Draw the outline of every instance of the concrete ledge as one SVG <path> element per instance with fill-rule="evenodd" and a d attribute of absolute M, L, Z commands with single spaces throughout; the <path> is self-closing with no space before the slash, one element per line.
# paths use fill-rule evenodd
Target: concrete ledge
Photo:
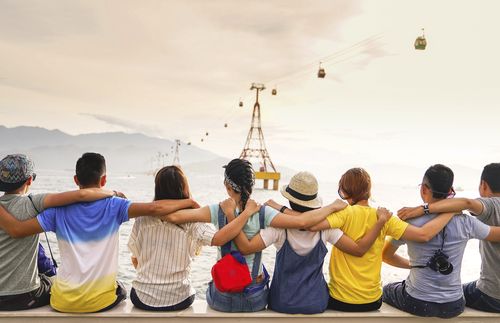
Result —
<path fill-rule="evenodd" d="M 329 310 L 322 314 L 308 315 L 293 315 L 277 313 L 269 310 L 253 313 L 223 313 L 211 310 L 204 301 L 197 301 L 188 309 L 176 312 L 153 312 L 145 311 L 135 308 L 128 300 L 111 310 L 103 313 L 81 314 L 73 314 L 59 313 L 48 307 L 24 311 L 9 312 L 0 310 L 0 323 L 9 322 L 38 322 L 43 323 L 62 322 L 83 323 L 104 321 L 125 323 L 132 322 L 163 322 L 167 319 L 169 323 L 204 322 L 208 323 L 225 322 L 264 323 L 268 322 L 277 323 L 293 322 L 294 323 L 318 322 L 325 323 L 333 321 L 344 322 L 372 322 L 381 323 L 406 321 L 404 322 L 442 322 L 442 319 L 434 318 L 424 318 L 411 315 L 384 304 L 379 311 L 366 313 L 348 313 Z M 500 322 L 500 314 L 496 314 L 467 309 L 464 313 L 456 318 L 447 320 L 447 322 L 475 322 L 496 323 Z"/>

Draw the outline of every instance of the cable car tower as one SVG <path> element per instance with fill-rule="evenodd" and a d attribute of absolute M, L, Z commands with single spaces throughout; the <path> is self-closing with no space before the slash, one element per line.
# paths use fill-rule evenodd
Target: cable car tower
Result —
<path fill-rule="evenodd" d="M 175 142 L 175 152 L 172 164 L 176 166 L 180 166 L 179 149 L 179 147 L 181 143 L 179 139 L 176 139 Z"/>
<path fill-rule="evenodd" d="M 250 159 L 257 159 L 260 164 L 259 170 L 255 172 L 255 179 L 263 179 L 263 185 L 264 189 L 268 189 L 269 180 L 273 180 L 273 190 L 278 190 L 280 176 L 271 160 L 265 145 L 263 132 L 261 125 L 261 113 L 259 99 L 259 92 L 265 89 L 264 84 L 258 83 L 252 83 L 250 90 L 256 90 L 256 99 L 253 110 L 251 125 L 244 148 L 240 155 L 240 159 L 245 159 L 251 161 Z"/>

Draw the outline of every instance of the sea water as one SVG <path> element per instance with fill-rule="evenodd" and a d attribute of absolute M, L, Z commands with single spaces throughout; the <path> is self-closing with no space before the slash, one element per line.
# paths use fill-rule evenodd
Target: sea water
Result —
<path fill-rule="evenodd" d="M 154 191 L 154 176 L 142 173 L 136 174 L 108 174 L 106 188 L 121 191 L 131 200 L 137 202 L 148 202 L 153 199 Z M 220 202 L 228 197 L 223 184 L 223 172 L 210 174 L 186 170 L 193 197 L 201 206 Z M 395 213 L 400 207 L 418 205 L 422 203 L 419 197 L 417 184 L 413 186 L 381 185 L 374 185 L 371 206 L 384 206 L 390 209 Z M 37 179 L 31 188 L 31 193 L 58 192 L 76 189 L 73 179 L 73 171 L 38 170 Z M 216 259 L 216 247 L 204 247 L 200 255 L 196 257 L 192 265 L 191 280 L 199 299 L 205 299 L 205 291 L 208 283 L 211 279 L 210 270 Z M 119 262 L 118 278 L 130 289 L 131 283 L 135 276 L 135 271 L 130 260 L 130 253 L 127 247 L 128 239 L 134 220 L 122 224 L 120 231 Z M 470 240 L 465 253 L 461 275 L 464 283 L 478 278 L 481 264 L 477 240 Z M 396 268 L 383 263 L 382 272 L 383 284 L 406 279 L 409 270 Z M 270 199 L 274 199 L 281 204 L 285 204 L 286 200 L 276 191 L 258 189 L 263 184 L 258 182 L 251 197 L 259 203 L 263 203 Z M 332 201 L 337 198 L 337 185 L 327 180 L 320 182 L 320 193 L 325 203 Z M 272 245 L 263 252 L 263 261 L 270 273 L 274 271 L 275 249 Z M 56 260 L 60 262 L 57 243 L 54 233 L 48 233 L 49 241 Z M 329 245 L 323 270 L 326 278 L 328 276 L 328 264 L 332 247 Z M 472 197 L 478 194 L 474 192 L 459 192 L 459 195 Z M 403 256 L 407 257 L 406 248 L 404 245 L 397 251 Z M 46 246 L 45 237 L 42 236 L 41 241 Z M 288 179 L 284 178 L 282 183 L 287 183 Z"/>

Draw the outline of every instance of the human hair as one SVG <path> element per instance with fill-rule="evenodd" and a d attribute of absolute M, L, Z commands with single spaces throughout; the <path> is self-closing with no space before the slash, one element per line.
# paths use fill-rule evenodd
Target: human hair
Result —
<path fill-rule="evenodd" d="M 241 211 L 245 209 L 247 201 L 252 193 L 253 188 L 255 181 L 255 176 L 254 171 L 252 165 L 249 161 L 242 159 L 232 159 L 225 167 L 225 172 L 226 182 L 228 182 L 227 179 L 235 184 L 235 187 L 229 183 L 232 188 L 237 192 L 241 194 L 241 202 L 242 206 Z"/>
<path fill-rule="evenodd" d="M 300 205 L 295 203 L 291 201 L 289 201 L 290 206 L 292 210 L 303 213 L 304 212 L 310 211 L 315 209 L 316 208 L 312 208 Z"/>
<path fill-rule="evenodd" d="M 491 163 L 487 165 L 486 165 L 483 170 L 481 176 L 481 180 L 485 181 L 488 185 L 493 193 L 500 193 L 500 163 Z"/>
<path fill-rule="evenodd" d="M 423 184 L 427 185 L 432 192 L 432 197 L 436 199 L 443 199 L 449 196 L 453 184 L 454 178 L 454 174 L 452 170 L 448 167 L 439 163 L 428 168 L 424 175 L 424 182 Z"/>
<path fill-rule="evenodd" d="M 354 205 L 361 201 L 370 199 L 371 193 L 371 180 L 370 176 L 367 171 L 362 168 L 352 168 L 345 172 L 342 176 L 339 182 L 339 188 L 346 194 L 345 198 L 348 198 L 352 200 L 351 204 Z"/>
<path fill-rule="evenodd" d="M 154 200 L 173 199 L 173 200 L 180 199 L 184 199 L 189 198 L 189 188 L 188 184 L 187 179 L 182 170 L 177 166 L 167 166 L 162 168 L 156 173 L 155 180 L 155 191 Z"/>
<path fill-rule="evenodd" d="M 106 172 L 106 165 L 105 158 L 101 154 L 88 152 L 83 154 L 77 161 L 76 166 L 76 176 L 81 186 L 85 186 L 94 185 L 99 183 L 100 179 Z"/>

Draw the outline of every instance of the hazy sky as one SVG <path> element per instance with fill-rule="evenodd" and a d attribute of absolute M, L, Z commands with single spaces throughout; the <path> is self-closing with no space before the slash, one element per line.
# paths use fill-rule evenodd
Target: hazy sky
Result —
<path fill-rule="evenodd" d="M 499 133 L 500 45 L 498 38 L 500 1 L 436 1 L 375 0 L 371 1 L 233 1 L 32 1 L 0 0 L 0 124 L 8 126 L 28 125 L 60 129 L 71 134 L 112 131 L 141 132 L 170 139 L 179 138 L 228 157 L 238 157 L 249 129 L 253 94 L 249 89 L 251 82 L 267 82 L 261 100 L 265 141 L 274 163 L 325 174 L 333 167 L 397 163 L 424 168 L 433 163 L 440 162 L 480 168 L 487 162 L 500 161 Z M 319 80 L 316 76 L 318 61 L 345 49 L 349 50 L 324 63 L 328 77 Z M 412 44 L 424 26 L 429 44 L 426 51 L 415 51 Z M 367 38 L 373 40 L 364 46 L 350 47 Z M 277 85 L 279 95 L 271 96 L 271 88 Z M 207 130 L 210 135 L 204 143 L 199 142 Z M 245 101 L 244 109 L 237 106 L 240 97 Z"/>

